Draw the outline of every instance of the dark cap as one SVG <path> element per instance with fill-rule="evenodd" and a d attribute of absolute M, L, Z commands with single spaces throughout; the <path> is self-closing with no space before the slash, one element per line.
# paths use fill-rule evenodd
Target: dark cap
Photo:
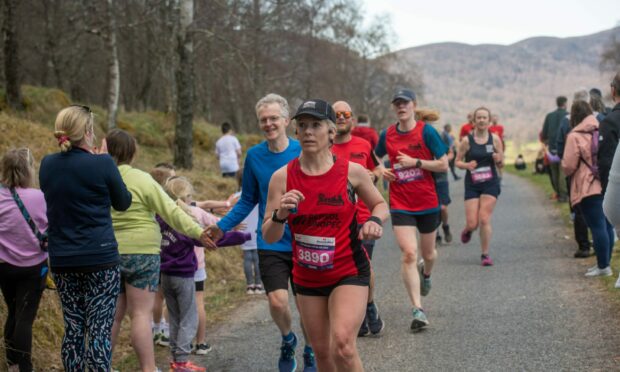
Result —
<path fill-rule="evenodd" d="M 413 101 L 417 100 L 415 94 L 412 90 L 408 89 L 402 89 L 398 91 L 397 91 L 394 96 L 391 102 L 393 103 L 397 100 Z"/>
<path fill-rule="evenodd" d="M 297 119 L 300 116 L 304 115 L 308 115 L 319 119 L 324 120 L 328 119 L 335 123 L 336 121 L 336 116 L 334 111 L 331 105 L 327 102 L 323 100 L 319 99 L 311 99 L 303 102 L 298 108 L 296 113 L 293 117 L 293 119 Z"/>

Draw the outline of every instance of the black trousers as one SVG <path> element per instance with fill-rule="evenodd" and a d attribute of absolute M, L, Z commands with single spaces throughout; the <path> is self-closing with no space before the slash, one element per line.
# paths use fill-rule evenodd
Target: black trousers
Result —
<path fill-rule="evenodd" d="M 20 371 L 32 371 L 31 351 L 32 343 L 32 326 L 37 313 L 41 296 L 44 289 L 46 276 L 41 274 L 44 267 L 48 264 L 45 260 L 41 264 L 29 267 L 19 267 L 6 263 L 0 263 L 0 288 L 8 309 L 8 313 L 4 329 L 4 334 L 6 353 L 6 359 L 9 365 L 18 365 Z"/>
<path fill-rule="evenodd" d="M 590 242 L 588 236 L 588 228 L 583 214 L 580 208 L 573 208 L 570 204 L 570 177 L 567 177 L 566 179 L 569 198 L 569 203 L 570 209 L 574 214 L 573 229 L 574 227 L 574 238 L 577 243 L 580 250 L 590 250 Z"/>

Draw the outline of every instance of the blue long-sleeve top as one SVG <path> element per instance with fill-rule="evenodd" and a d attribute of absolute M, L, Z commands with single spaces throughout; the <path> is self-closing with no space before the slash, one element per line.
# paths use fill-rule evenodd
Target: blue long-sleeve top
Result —
<path fill-rule="evenodd" d="M 269 184 L 272 174 L 277 170 L 300 155 L 301 149 L 299 142 L 289 137 L 289 145 L 284 151 L 277 153 L 270 151 L 266 141 L 254 146 L 248 150 L 244 166 L 241 198 L 229 213 L 217 223 L 218 227 L 225 232 L 230 230 L 241 222 L 252 210 L 258 203 L 259 215 L 259 221 L 256 232 L 258 249 L 288 252 L 292 251 L 291 244 L 291 233 L 287 224 L 283 236 L 278 242 L 270 244 L 265 242 L 262 237 L 262 222 L 264 218 Z"/>
<path fill-rule="evenodd" d="M 74 146 L 71 150 L 46 156 L 41 163 L 39 175 L 40 185 L 46 201 L 48 222 L 48 252 L 52 269 L 61 269 L 74 268 L 80 271 L 119 263 L 120 259 L 111 219 L 110 207 L 120 211 L 127 210 L 131 204 L 132 196 L 126 187 L 115 163 L 109 155 L 96 155 Z"/>

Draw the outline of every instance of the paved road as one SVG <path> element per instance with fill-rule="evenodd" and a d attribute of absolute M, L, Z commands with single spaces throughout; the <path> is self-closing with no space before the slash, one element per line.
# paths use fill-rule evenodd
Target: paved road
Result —
<path fill-rule="evenodd" d="M 389 229 L 376 248 L 373 262 L 378 278 L 376 299 L 387 326 L 382 337 L 357 339 L 366 371 L 620 371 L 620 313 L 607 298 L 597 279 L 585 279 L 582 274 L 593 260 L 578 261 L 572 258 L 574 244 L 564 238 L 567 232 L 554 209 L 542 193 L 524 181 L 513 176 L 507 176 L 493 220 L 495 232 L 492 242 L 491 254 L 495 261 L 495 267 L 483 268 L 479 265 L 479 241 L 476 235 L 467 246 L 457 242 L 439 247 L 439 260 L 433 275 L 433 290 L 424 302 L 432 327 L 418 334 L 410 333 L 410 306 L 400 279 L 399 266 L 399 253 Z M 210 371 L 274 371 L 279 350 L 279 335 L 269 316 L 265 298 L 257 298 L 231 314 L 230 321 L 207 334 L 215 349 L 202 360 Z M 452 183 L 451 223 L 456 240 L 464 223 L 462 182 Z"/>

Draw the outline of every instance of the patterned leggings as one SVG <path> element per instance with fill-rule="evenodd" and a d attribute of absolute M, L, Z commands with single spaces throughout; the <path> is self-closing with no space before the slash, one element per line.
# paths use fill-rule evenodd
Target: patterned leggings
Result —
<path fill-rule="evenodd" d="M 69 372 L 80 371 L 94 371 L 109 372 L 111 362 L 111 330 L 115 314 L 117 298 L 120 290 L 120 275 L 119 266 L 103 270 L 89 273 L 54 273 L 54 278 L 62 306 L 65 329 L 61 354 L 65 370 Z"/>

